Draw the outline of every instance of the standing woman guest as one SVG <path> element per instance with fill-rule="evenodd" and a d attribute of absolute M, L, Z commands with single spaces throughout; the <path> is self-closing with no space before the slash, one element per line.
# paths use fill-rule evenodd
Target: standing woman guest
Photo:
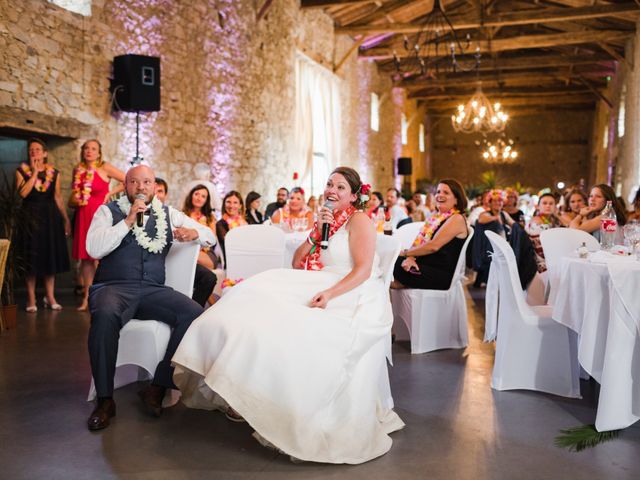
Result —
<path fill-rule="evenodd" d="M 306 205 L 304 196 L 305 194 L 303 189 L 299 187 L 295 187 L 290 192 L 287 204 L 275 212 L 271 218 L 273 224 L 280 224 L 287 225 L 291 231 L 293 228 L 293 224 L 296 219 L 301 219 L 306 218 L 308 227 L 313 225 L 313 214 Z"/>
<path fill-rule="evenodd" d="M 27 312 L 32 313 L 37 311 L 35 292 L 37 275 L 44 276 L 45 291 L 44 306 L 58 311 L 62 308 L 57 302 L 54 294 L 55 274 L 69 271 L 69 258 L 65 236 L 70 235 L 70 223 L 60 193 L 60 172 L 47 162 L 48 151 L 44 142 L 38 139 L 31 139 L 28 143 L 29 163 L 22 163 L 15 173 L 16 186 L 22 198 L 26 216 L 29 223 L 20 234 L 20 243 L 24 249 L 23 255 L 26 262 Z"/>
<path fill-rule="evenodd" d="M 203 184 L 198 184 L 193 187 L 186 196 L 182 210 L 185 214 L 199 223 L 208 227 L 215 234 L 216 221 L 211 203 L 209 189 Z M 197 263 L 210 270 L 215 269 L 218 262 L 215 254 L 212 248 L 208 247 L 203 247 L 200 251 Z"/>
<path fill-rule="evenodd" d="M 231 229 L 248 224 L 244 218 L 244 207 L 241 195 L 236 191 L 230 191 L 225 196 L 223 200 L 222 213 L 222 219 L 216 223 L 216 235 L 224 256 L 225 256 L 225 264 L 226 266 L 225 239 L 226 235 Z"/>
<path fill-rule="evenodd" d="M 85 312 L 88 308 L 88 292 L 93 280 L 98 263 L 88 253 L 86 249 L 86 241 L 87 233 L 96 210 L 102 205 L 111 201 L 116 194 L 123 191 L 124 173 L 119 169 L 103 160 L 100 142 L 94 138 L 85 142 L 81 147 L 80 161 L 73 170 L 73 177 L 72 190 L 68 204 L 71 208 L 76 208 L 72 254 L 74 258 L 80 261 L 80 272 L 83 280 L 84 294 L 82 303 L 77 310 Z M 115 179 L 119 183 L 114 189 L 110 190 L 110 182 Z"/>
<path fill-rule="evenodd" d="M 563 225 L 567 227 L 570 226 L 571 222 L 588 203 L 588 199 L 585 193 L 581 190 L 577 189 L 572 189 L 565 197 L 565 207 L 566 211 L 561 215 L 560 219 Z"/>
<path fill-rule="evenodd" d="M 391 288 L 407 288 L 447 290 L 450 286 L 461 250 L 468 235 L 468 229 L 466 221 L 462 214 L 467 206 L 467 199 L 463 188 L 458 181 L 451 179 L 446 179 L 439 182 L 435 196 L 436 210 L 428 220 L 414 241 L 412 247 L 401 252 L 394 269 L 394 281 Z"/>
<path fill-rule="evenodd" d="M 583 208 L 570 223 L 570 228 L 580 229 L 592 234 L 599 241 L 601 241 L 600 234 L 600 226 L 601 214 L 608 201 L 611 201 L 616 214 L 618 225 L 623 226 L 626 222 L 626 213 L 617 200 L 614 190 L 609 185 L 603 184 L 599 184 L 592 187 L 588 200 L 588 206 Z"/>
<path fill-rule="evenodd" d="M 248 224 L 262 224 L 264 220 L 263 216 L 259 209 L 261 205 L 261 195 L 254 191 L 251 191 L 246 198 L 246 213 L 245 217 Z"/>

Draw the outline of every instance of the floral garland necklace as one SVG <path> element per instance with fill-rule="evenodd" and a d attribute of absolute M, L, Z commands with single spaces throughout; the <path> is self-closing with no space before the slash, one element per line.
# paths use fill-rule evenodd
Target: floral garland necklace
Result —
<path fill-rule="evenodd" d="M 91 167 L 87 168 L 81 164 L 74 169 L 72 188 L 72 192 L 79 206 L 83 206 L 87 205 L 92 191 L 92 184 L 96 169 Z"/>
<path fill-rule="evenodd" d="M 156 220 L 156 237 L 152 240 L 143 228 L 134 223 L 133 229 L 134 237 L 139 245 L 151 253 L 161 253 L 167 244 L 167 236 L 168 226 L 165 212 L 161 202 L 155 196 L 150 204 L 151 212 Z M 116 201 L 123 214 L 128 215 L 131 207 L 131 204 L 127 196 L 123 196 Z"/>
<path fill-rule="evenodd" d="M 426 243 L 427 241 L 432 239 L 435 232 L 444 221 L 446 221 L 449 217 L 460 212 L 454 208 L 444 213 L 439 213 L 435 215 L 432 215 L 430 219 L 426 221 L 422 229 L 414 241 L 411 247 L 418 247 Z"/>
<path fill-rule="evenodd" d="M 309 253 L 302 259 L 300 264 L 303 269 L 317 271 L 322 270 L 324 267 L 320 260 L 321 250 L 320 248 L 321 234 L 316 221 L 314 227 L 309 236 L 307 241 L 313 245 Z M 344 210 L 334 212 L 334 222 L 330 225 L 329 232 L 329 239 L 344 225 L 357 210 L 354 206 L 351 205 Z"/>
<path fill-rule="evenodd" d="M 280 223 L 288 223 L 291 227 L 293 219 L 303 218 L 308 214 L 309 208 L 305 206 L 296 214 L 290 211 L 289 205 L 285 205 L 284 207 L 280 209 L 281 215 L 280 219 Z"/>
<path fill-rule="evenodd" d="M 229 231 L 230 230 L 239 226 L 242 226 L 247 224 L 247 223 L 241 215 L 231 216 L 225 213 L 222 217 L 227 223 L 229 227 Z"/>
<path fill-rule="evenodd" d="M 192 212 L 189 216 L 195 220 L 199 223 L 206 226 L 210 226 L 209 219 L 206 215 L 201 212 Z"/>
<path fill-rule="evenodd" d="M 46 192 L 50 186 L 55 175 L 55 169 L 49 165 L 45 165 L 45 175 L 43 180 L 40 175 L 36 174 L 36 181 L 34 187 L 37 191 L 42 192 Z M 25 163 L 22 163 L 20 167 L 21 170 L 27 178 L 30 178 L 33 174 L 31 167 Z"/>

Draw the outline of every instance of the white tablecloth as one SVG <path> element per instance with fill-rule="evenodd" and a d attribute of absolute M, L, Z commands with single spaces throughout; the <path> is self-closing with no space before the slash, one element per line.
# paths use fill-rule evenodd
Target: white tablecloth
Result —
<path fill-rule="evenodd" d="M 292 268 L 292 262 L 294 254 L 297 249 L 307 238 L 309 236 L 310 230 L 306 231 L 300 232 L 291 232 L 285 234 L 285 245 L 284 268 Z"/>
<path fill-rule="evenodd" d="M 553 319 L 565 325 L 579 334 L 578 358 L 583 368 L 601 384 L 601 388 L 595 427 L 600 431 L 625 428 L 640 419 L 640 322 L 640 263 L 629 259 L 625 261 L 598 256 L 590 260 L 567 257 L 560 262 L 558 274 L 559 287 L 554 297 Z"/>

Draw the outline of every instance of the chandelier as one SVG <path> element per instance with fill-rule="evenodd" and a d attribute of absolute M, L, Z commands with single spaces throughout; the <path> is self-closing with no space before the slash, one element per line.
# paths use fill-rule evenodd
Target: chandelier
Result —
<path fill-rule="evenodd" d="M 501 105 L 497 102 L 492 104 L 482 91 L 481 86 L 478 86 L 477 90 L 465 105 L 461 104 L 457 107 L 457 111 L 451 118 L 453 127 L 456 132 L 469 133 L 480 133 L 485 134 L 493 132 L 500 132 L 504 130 L 509 116 L 501 109 Z"/>
<path fill-rule="evenodd" d="M 396 51 L 393 51 L 393 62 L 398 76 L 425 76 L 436 77 L 443 70 L 450 70 L 454 72 L 464 72 L 479 68 L 480 56 L 479 48 L 475 49 L 474 60 L 462 64 L 456 56 L 471 53 L 469 33 L 465 36 L 464 44 L 460 42 L 457 34 L 451 22 L 443 10 L 440 0 L 434 0 L 433 8 L 423 21 L 422 25 L 413 43 L 409 40 L 408 36 L 404 34 L 403 46 L 406 53 L 401 60 Z M 438 60 L 442 57 L 450 57 L 450 67 L 443 65 Z"/>
<path fill-rule="evenodd" d="M 514 146 L 514 142 L 511 138 L 506 141 L 500 138 L 494 143 L 484 141 L 485 148 L 481 155 L 486 162 L 495 164 L 502 163 L 507 163 L 505 164 L 513 163 L 518 157 L 518 153 Z"/>

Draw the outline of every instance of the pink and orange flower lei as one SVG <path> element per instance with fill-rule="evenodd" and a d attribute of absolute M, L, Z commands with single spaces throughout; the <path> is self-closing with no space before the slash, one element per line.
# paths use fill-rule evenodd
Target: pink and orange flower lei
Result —
<path fill-rule="evenodd" d="M 46 192 L 50 186 L 55 175 L 55 169 L 46 163 L 45 168 L 45 179 L 43 180 L 38 176 L 34 186 L 35 189 L 40 192 Z M 22 163 L 20 167 L 21 170 L 28 179 L 34 174 L 31 168 L 27 163 Z"/>
<path fill-rule="evenodd" d="M 221 287 L 223 289 L 227 288 L 232 287 L 243 281 L 243 279 L 242 278 L 234 279 L 229 278 L 225 278 L 222 282 Z"/>
<path fill-rule="evenodd" d="M 453 215 L 454 215 L 460 212 L 456 209 L 452 209 L 448 211 L 431 216 L 431 218 L 427 221 L 425 223 L 422 229 L 414 241 L 411 247 L 418 247 L 424 244 L 428 241 L 432 239 L 435 232 L 442 223 L 447 219 Z"/>
<path fill-rule="evenodd" d="M 83 206 L 87 205 L 92 191 L 92 184 L 95 173 L 95 168 L 87 168 L 81 164 L 74 169 L 72 188 L 73 194 L 77 200 L 79 206 Z"/>
<path fill-rule="evenodd" d="M 231 216 L 225 213 L 222 217 L 227 223 L 230 231 L 234 228 L 245 225 L 248 223 L 246 221 L 241 215 Z"/>

